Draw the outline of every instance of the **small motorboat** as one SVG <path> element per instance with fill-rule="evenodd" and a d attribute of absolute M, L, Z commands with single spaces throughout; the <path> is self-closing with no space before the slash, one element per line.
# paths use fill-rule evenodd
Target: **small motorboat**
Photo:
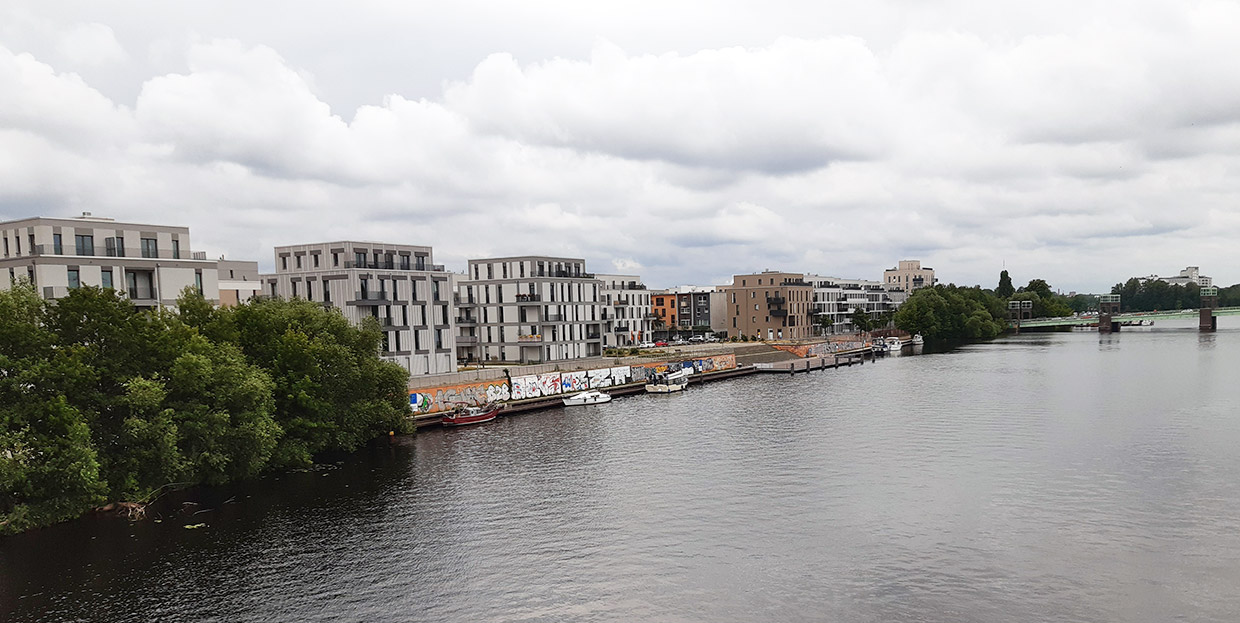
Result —
<path fill-rule="evenodd" d="M 924 344 L 924 338 L 919 334 L 915 334 L 912 338 L 912 345 L 920 345 Z"/>
<path fill-rule="evenodd" d="M 900 338 L 892 336 L 885 339 L 886 344 L 888 348 L 888 352 L 894 354 L 899 354 L 904 345 Z"/>
<path fill-rule="evenodd" d="M 492 402 L 482 406 L 475 406 L 462 404 L 449 411 L 445 412 L 441 418 L 441 425 L 446 426 L 460 426 L 481 423 L 494 420 L 505 405 L 498 403 Z"/>
<path fill-rule="evenodd" d="M 689 370 L 682 369 L 677 371 L 669 373 L 657 373 L 650 378 L 645 386 L 645 390 L 649 393 L 670 393 L 683 390 L 688 384 Z"/>
<path fill-rule="evenodd" d="M 606 403 L 611 401 L 611 397 L 609 394 L 594 390 L 588 390 L 562 399 L 564 406 L 572 406 L 596 404 Z"/>

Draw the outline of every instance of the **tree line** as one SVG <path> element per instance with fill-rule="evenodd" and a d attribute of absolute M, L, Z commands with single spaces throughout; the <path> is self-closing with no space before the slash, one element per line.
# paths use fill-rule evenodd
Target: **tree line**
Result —
<path fill-rule="evenodd" d="M 1032 317 L 1052 317 L 1069 316 L 1075 311 L 1084 311 L 1092 305 L 1096 307 L 1097 297 L 1082 296 L 1066 297 L 1055 293 L 1044 279 L 1032 279 L 1024 287 L 1014 288 L 1009 273 L 1005 270 L 1000 273 L 999 285 L 995 290 L 984 289 L 979 286 L 961 287 L 953 284 L 932 286 L 915 290 L 895 313 L 894 322 L 897 328 L 912 333 L 920 334 L 927 339 L 992 339 L 1007 329 L 1007 308 L 1009 300 L 1032 301 Z"/>
<path fill-rule="evenodd" d="M 1163 310 L 1196 309 L 1201 306 L 1200 287 L 1195 282 L 1182 285 L 1172 284 L 1159 280 L 1148 280 L 1142 281 L 1136 278 L 1131 278 L 1124 282 L 1112 286 L 1111 293 L 1121 295 L 1121 311 L 1152 311 Z M 1219 289 L 1219 305 L 1223 307 L 1240 306 L 1240 284 Z"/>
<path fill-rule="evenodd" d="M 308 466 L 323 452 L 353 449 L 389 431 L 410 432 L 406 370 L 378 357 L 381 334 L 375 322 L 355 328 L 338 312 L 304 300 L 267 300 L 218 309 L 188 288 L 178 301 L 177 310 L 140 311 L 115 291 L 82 286 L 56 302 L 42 300 L 29 282 L 0 292 L 0 535 L 70 519 L 108 501 L 145 502 L 167 485 L 220 484 L 257 475 L 267 470 Z"/>

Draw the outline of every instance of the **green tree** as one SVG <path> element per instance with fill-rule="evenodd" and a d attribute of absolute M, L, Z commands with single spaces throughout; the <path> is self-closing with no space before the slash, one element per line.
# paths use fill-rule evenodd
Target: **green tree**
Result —
<path fill-rule="evenodd" d="M 100 468 L 85 417 L 69 403 L 62 389 L 66 379 L 89 375 L 74 351 L 55 348 L 55 337 L 41 322 L 44 304 L 28 281 L 22 280 L 9 289 L 0 291 L 0 533 L 15 532 L 73 517 L 103 500 L 104 486 L 100 478 Z"/>
<path fill-rule="evenodd" d="M 398 365 L 378 359 L 381 332 L 373 321 L 360 328 L 352 326 L 339 312 L 305 300 L 267 300 L 240 306 L 230 311 L 245 358 L 267 372 L 274 385 L 275 420 L 284 432 L 271 458 L 276 466 L 308 465 L 316 454 L 329 449 L 350 450 L 390 430 L 403 431 L 411 430 L 407 388 L 408 373 Z"/>
<path fill-rule="evenodd" d="M 863 306 L 858 306 L 853 311 L 851 318 L 852 323 L 857 330 L 863 332 L 872 330 L 875 327 L 872 319 Z"/>
<path fill-rule="evenodd" d="M 999 284 L 995 291 L 995 295 L 1004 299 L 1010 298 L 1015 292 L 1011 279 L 1007 270 L 1002 270 L 1000 274 Z"/>

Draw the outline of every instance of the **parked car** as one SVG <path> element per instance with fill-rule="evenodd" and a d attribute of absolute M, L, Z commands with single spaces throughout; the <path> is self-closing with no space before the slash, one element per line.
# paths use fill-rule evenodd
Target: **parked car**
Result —
<path fill-rule="evenodd" d="M 668 342 L 661 340 L 656 342 L 655 342 L 654 346 L 657 347 L 664 347 L 668 346 Z"/>
<path fill-rule="evenodd" d="M 720 340 L 717 336 L 713 335 L 707 335 L 705 338 L 705 342 L 712 343 L 721 341 Z"/>
<path fill-rule="evenodd" d="M 689 338 L 689 342 L 694 343 L 702 343 L 706 341 L 706 339 L 702 336 L 694 336 Z"/>
<path fill-rule="evenodd" d="M 653 348 L 656 346 L 654 342 L 647 341 L 643 341 L 636 346 L 639 348 Z"/>

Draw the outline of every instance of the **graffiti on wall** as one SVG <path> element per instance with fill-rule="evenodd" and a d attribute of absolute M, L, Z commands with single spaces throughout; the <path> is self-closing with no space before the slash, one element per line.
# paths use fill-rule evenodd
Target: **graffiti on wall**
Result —
<path fill-rule="evenodd" d="M 864 346 L 864 342 L 850 341 L 845 342 L 822 342 L 805 345 L 795 344 L 772 344 L 773 347 L 793 354 L 799 357 L 817 357 L 829 355 L 838 352 L 860 348 Z"/>
<path fill-rule="evenodd" d="M 506 380 L 493 380 L 425 389 L 410 393 L 410 405 L 416 414 L 441 412 L 451 409 L 459 404 L 480 405 L 493 401 L 505 401 L 511 399 L 511 392 Z"/>
<path fill-rule="evenodd" d="M 504 380 L 492 380 L 425 389 L 410 393 L 410 403 L 415 413 L 420 414 L 446 411 L 461 403 L 479 405 L 494 401 L 520 400 L 635 383 L 645 383 L 654 373 L 674 371 L 683 368 L 699 372 L 736 368 L 735 355 L 727 354 L 676 362 L 664 362 L 605 368 L 563 373 L 557 372 L 513 377 L 510 384 Z"/>

